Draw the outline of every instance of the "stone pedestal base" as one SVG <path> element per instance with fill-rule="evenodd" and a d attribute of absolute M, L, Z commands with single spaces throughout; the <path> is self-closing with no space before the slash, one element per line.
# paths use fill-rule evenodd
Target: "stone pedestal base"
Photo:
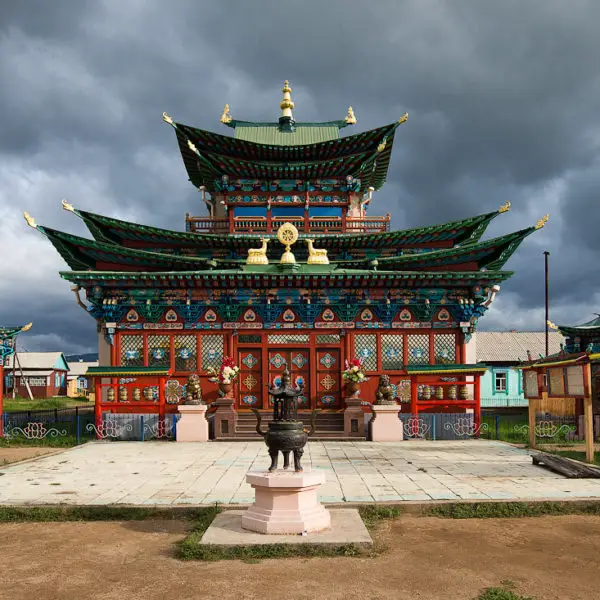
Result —
<path fill-rule="evenodd" d="M 364 438 L 364 424 L 365 420 L 363 409 L 362 411 L 361 399 L 357 397 L 347 397 L 345 400 L 346 408 L 344 412 L 344 436 L 349 437 L 357 437 Z"/>
<path fill-rule="evenodd" d="M 237 423 L 237 412 L 235 409 L 235 399 L 227 397 L 223 397 L 215 401 L 216 410 L 214 414 L 214 433 L 216 439 L 234 437 Z"/>
<path fill-rule="evenodd" d="M 252 485 L 255 491 L 255 503 L 242 515 L 242 528 L 264 534 L 301 534 L 305 532 L 316 532 L 329 528 L 331 524 L 331 515 L 317 500 L 317 490 L 325 481 L 325 474 L 321 472 L 289 472 L 277 471 L 272 473 L 262 472 L 247 473 L 246 482 Z"/>
<path fill-rule="evenodd" d="M 178 411 L 181 416 L 177 423 L 176 432 L 176 442 L 203 442 L 209 440 L 209 433 L 208 422 L 206 418 L 207 405 L 178 405 Z"/>
<path fill-rule="evenodd" d="M 403 441 L 403 425 L 398 416 L 400 408 L 398 405 L 372 405 L 373 415 L 369 427 L 372 441 Z"/>

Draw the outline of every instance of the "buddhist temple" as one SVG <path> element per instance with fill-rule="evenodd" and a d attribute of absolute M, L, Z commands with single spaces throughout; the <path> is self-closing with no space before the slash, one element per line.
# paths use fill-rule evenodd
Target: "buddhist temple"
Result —
<path fill-rule="evenodd" d="M 268 410 L 267 386 L 277 381 L 287 366 L 295 382 L 304 384 L 299 410 L 321 409 L 320 421 L 333 435 L 344 429 L 343 413 L 347 405 L 342 373 L 346 359 L 360 358 L 368 379 L 358 392 L 365 409 L 373 401 L 379 375 L 388 374 L 404 412 L 473 412 L 479 420 L 479 377 L 485 368 L 466 364 L 465 345 L 510 272 L 502 267 L 527 236 L 544 225 L 546 217 L 530 228 L 481 241 L 489 222 L 510 208 L 510 202 L 492 212 L 441 224 L 391 231 L 390 215 L 376 216 L 376 193 L 386 182 L 393 145 L 408 115 L 374 130 L 347 134 L 357 121 L 351 106 L 343 119 L 317 123 L 296 121 L 290 85 L 285 81 L 279 116 L 271 122 L 235 120 L 227 104 L 220 119 L 225 133 L 215 133 L 181 123 L 164 113 L 163 120 L 172 128 L 189 182 L 200 192 L 198 205 L 208 214 L 185 215 L 185 231 L 173 231 L 80 210 L 63 200 L 63 207 L 84 221 L 92 238 L 79 237 L 38 224 L 27 214 L 28 223 L 46 236 L 71 268 L 59 274 L 72 284 L 77 303 L 96 320 L 100 339 L 100 366 L 96 371 L 96 415 L 99 423 L 104 412 L 172 414 L 185 396 L 188 377 L 199 374 L 204 400 L 228 415 L 215 430 L 215 437 L 250 436 L 254 426 L 244 421 L 251 408 Z M 240 368 L 227 404 L 209 375 L 228 355 Z"/>

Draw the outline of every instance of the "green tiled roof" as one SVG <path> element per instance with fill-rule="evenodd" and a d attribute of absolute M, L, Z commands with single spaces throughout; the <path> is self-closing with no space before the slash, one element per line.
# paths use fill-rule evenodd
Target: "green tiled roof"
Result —
<path fill-rule="evenodd" d="M 281 131 L 278 123 L 258 123 L 236 122 L 235 129 L 235 139 L 268 145 L 287 146 L 316 144 L 317 143 L 331 141 L 339 138 L 339 124 L 336 122 L 317 124 L 312 124 L 296 123 L 294 132 Z"/>
<path fill-rule="evenodd" d="M 96 376 L 117 377 L 141 375 L 170 375 L 170 368 L 144 367 L 112 366 L 99 366 L 97 367 L 89 367 L 86 373 L 86 375 Z"/>
<path fill-rule="evenodd" d="M 600 315 L 590 321 L 579 325 L 558 325 L 558 328 L 561 333 L 566 336 L 572 336 L 580 334 L 584 334 L 592 332 L 593 330 L 600 329 Z"/>
<path fill-rule="evenodd" d="M 0 326 L 0 340 L 9 339 L 14 337 L 23 331 L 29 329 L 31 325 L 31 324 L 20 326 L 12 327 L 4 326 Z"/>

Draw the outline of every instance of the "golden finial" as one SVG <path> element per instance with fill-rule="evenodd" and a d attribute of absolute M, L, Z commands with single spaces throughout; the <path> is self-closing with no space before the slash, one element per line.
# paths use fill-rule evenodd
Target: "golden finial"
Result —
<path fill-rule="evenodd" d="M 30 322 L 21 328 L 21 332 L 24 332 L 30 330 L 32 326 L 32 322 Z"/>
<path fill-rule="evenodd" d="M 292 118 L 292 110 L 295 105 L 291 98 L 291 92 L 292 90 L 289 86 L 289 82 L 290 81 L 286 80 L 282 89 L 283 94 L 283 98 L 280 104 L 280 107 L 282 111 L 282 117 L 288 117 Z"/>
<path fill-rule="evenodd" d="M 267 238 L 262 238 L 261 240 L 262 244 L 261 248 L 249 248 L 248 251 L 247 264 L 257 264 L 264 265 L 269 264 L 267 253 L 267 244 L 271 241 Z"/>
<path fill-rule="evenodd" d="M 347 124 L 353 125 L 357 122 L 352 106 L 349 106 L 348 110 L 347 115 L 344 120 Z"/>
<path fill-rule="evenodd" d="M 295 264 L 296 262 L 294 254 L 290 250 L 291 246 L 298 240 L 298 230 L 293 224 L 286 222 L 277 230 L 277 238 L 286 248 L 281 258 L 280 263 L 283 264 Z"/>
<path fill-rule="evenodd" d="M 402 124 L 407 121 L 408 117 L 408 113 L 406 112 L 398 121 L 399 124 Z"/>
<path fill-rule="evenodd" d="M 193 143 L 189 140 L 188 139 L 187 144 L 189 148 L 189 149 L 195 153 L 199 152 L 197 150 L 197 149 Z"/>
<path fill-rule="evenodd" d="M 74 212 L 74 208 L 66 199 L 62 199 L 62 201 L 61 201 L 63 209 L 72 212 Z"/>
<path fill-rule="evenodd" d="M 498 210 L 498 213 L 503 213 L 509 211 L 511 207 L 511 203 L 512 202 L 508 201 L 506 203 L 501 206 Z"/>
<path fill-rule="evenodd" d="M 163 121 L 171 125 L 175 124 L 174 123 L 172 118 L 165 112 L 164 113 L 163 111 L 162 116 Z"/>
<path fill-rule="evenodd" d="M 37 225 L 33 217 L 32 218 L 28 212 L 24 212 L 24 217 L 28 225 L 33 228 L 37 228 Z"/>
<path fill-rule="evenodd" d="M 545 216 L 540 219 L 537 223 L 535 227 L 536 229 L 540 229 L 544 227 L 544 226 L 547 222 L 549 218 L 549 214 L 546 214 Z"/>
<path fill-rule="evenodd" d="M 225 104 L 225 106 L 222 114 L 220 118 L 220 122 L 224 124 L 228 124 L 232 121 L 232 117 L 230 114 L 230 108 L 229 104 Z"/>
<path fill-rule="evenodd" d="M 327 249 L 317 249 L 313 247 L 314 240 L 310 239 L 306 239 L 308 247 L 309 255 L 307 260 L 307 264 L 329 264 L 329 260 L 327 254 Z"/>
<path fill-rule="evenodd" d="M 386 148 L 386 145 L 387 141 L 385 138 L 378 146 L 377 148 L 377 152 L 380 153 Z"/>
<path fill-rule="evenodd" d="M 547 320 L 547 324 L 549 328 L 553 329 L 558 330 L 558 326 L 556 324 L 549 320 Z"/>

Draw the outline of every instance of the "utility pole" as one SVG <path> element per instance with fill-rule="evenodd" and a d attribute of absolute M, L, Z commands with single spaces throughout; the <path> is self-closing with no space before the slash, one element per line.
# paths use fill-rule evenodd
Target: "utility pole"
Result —
<path fill-rule="evenodd" d="M 549 318 L 549 299 L 548 284 L 549 280 L 548 259 L 550 252 L 548 251 L 544 251 L 545 265 L 545 356 L 547 357 L 549 354 L 549 324 L 548 326 Z"/>

